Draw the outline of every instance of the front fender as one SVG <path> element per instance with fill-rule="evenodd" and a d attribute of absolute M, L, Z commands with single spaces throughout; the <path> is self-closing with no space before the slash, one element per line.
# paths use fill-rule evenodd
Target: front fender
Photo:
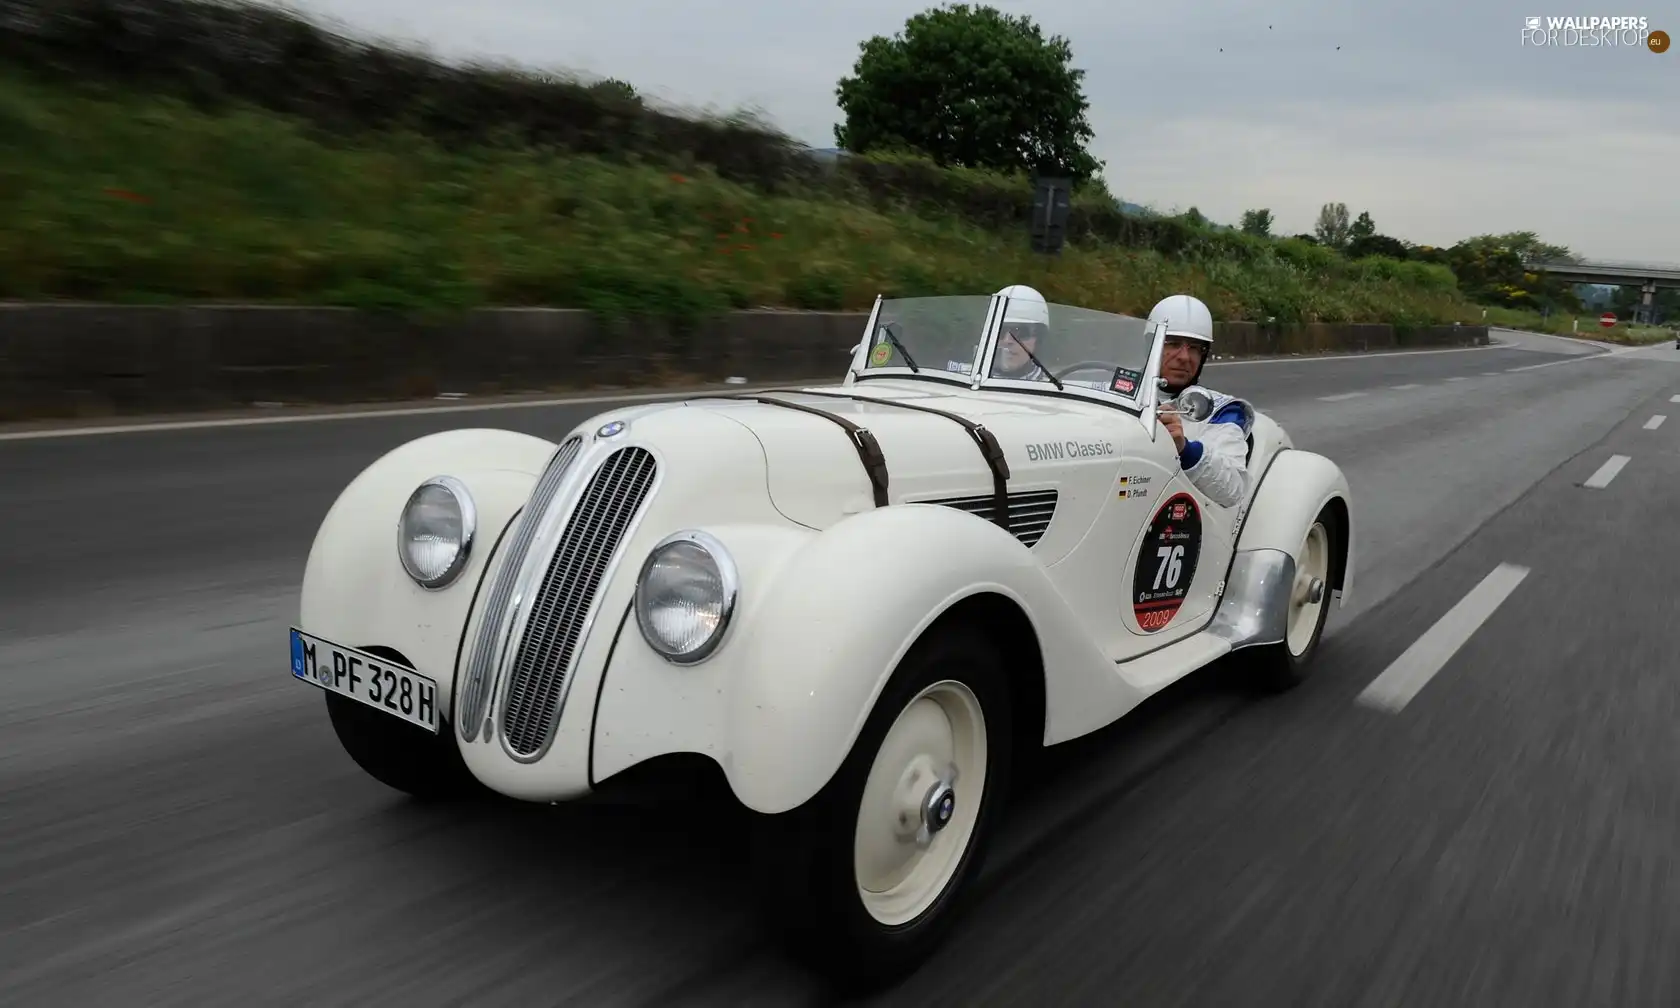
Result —
<path fill-rule="evenodd" d="M 1066 704 L 1120 711 L 1142 700 L 1095 645 L 1027 548 L 994 524 L 951 508 L 911 504 L 858 513 L 811 538 L 781 565 L 778 577 L 755 590 L 764 593 L 754 618 L 734 642 L 739 649 L 724 704 L 719 761 L 739 801 L 766 814 L 791 810 L 815 795 L 840 766 L 885 684 L 910 647 L 933 622 L 962 599 L 985 591 L 1006 597 L 1022 609 L 1040 646 L 1044 667 L 1061 673 L 1046 685 L 1047 718 L 1053 720 Z"/>
<path fill-rule="evenodd" d="M 353 647 L 383 646 L 398 650 L 419 671 L 440 683 L 439 710 L 451 710 L 457 650 L 473 598 L 495 544 L 526 499 L 557 446 L 548 440 L 504 430 L 462 429 L 425 436 L 399 446 L 371 463 L 344 488 L 319 526 L 307 560 L 302 583 L 298 626 L 307 632 Z M 476 505 L 478 524 L 468 563 L 453 583 L 436 591 L 420 588 L 405 573 L 397 554 L 399 513 L 416 486 L 427 478 L 448 474 L 465 482 Z"/>
<path fill-rule="evenodd" d="M 1332 567 L 1332 585 L 1342 605 L 1352 584 L 1355 526 L 1351 505 L 1351 493 L 1344 474 L 1336 464 L 1322 455 L 1297 449 L 1282 449 L 1271 462 L 1252 500 L 1241 529 L 1236 548 L 1238 559 L 1245 553 L 1264 550 L 1282 551 L 1298 561 L 1301 544 L 1307 529 L 1328 504 L 1339 502 L 1342 520 L 1341 560 Z"/>

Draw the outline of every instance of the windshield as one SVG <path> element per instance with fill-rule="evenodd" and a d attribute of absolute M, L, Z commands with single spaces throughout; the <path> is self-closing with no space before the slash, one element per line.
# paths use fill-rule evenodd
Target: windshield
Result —
<path fill-rule="evenodd" d="M 865 375 L 885 371 L 896 375 L 915 368 L 923 375 L 933 374 L 967 383 L 985 333 L 993 299 L 987 295 L 950 296 L 882 299 L 863 364 Z"/>
<path fill-rule="evenodd" d="M 1136 400 L 1151 350 L 1151 331 L 1145 319 L 1073 306 L 1012 299 L 1003 306 L 1002 319 L 984 385 L 1010 387 L 1030 383 L 1055 387 L 1054 378 L 1066 389 L 1095 389 Z"/>
<path fill-rule="evenodd" d="M 983 352 L 988 363 L 978 384 L 983 388 L 1048 390 L 1107 399 L 1137 400 L 1151 347 L 1151 329 L 1144 319 L 1097 310 L 1028 299 L 967 295 L 955 296 L 882 299 L 866 343 L 858 378 L 914 375 L 973 384 L 974 362 Z"/>

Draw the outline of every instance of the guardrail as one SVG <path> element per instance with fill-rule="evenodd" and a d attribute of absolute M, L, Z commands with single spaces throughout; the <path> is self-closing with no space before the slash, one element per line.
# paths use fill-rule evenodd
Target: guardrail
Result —
<path fill-rule="evenodd" d="M 860 313 L 758 311 L 733 313 L 685 330 L 651 321 L 613 323 L 570 309 L 485 309 L 448 324 L 422 325 L 345 309 L 235 306 L 145 307 L 90 305 L 0 305 L 0 421 L 192 412 L 271 404 L 336 404 L 430 398 L 447 393 L 490 395 L 710 384 L 738 376 L 754 383 L 843 378 L 847 352 L 860 338 L 868 316 Z M 1380 324 L 1267 324 L 1232 322 L 1215 326 L 1221 356 L 1261 356 L 1488 344 L 1487 326 L 1398 327 Z"/>

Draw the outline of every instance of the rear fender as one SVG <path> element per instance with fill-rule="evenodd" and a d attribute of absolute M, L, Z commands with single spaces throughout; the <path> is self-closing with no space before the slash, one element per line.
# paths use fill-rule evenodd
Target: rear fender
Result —
<path fill-rule="evenodd" d="M 1242 521 L 1232 573 L 1242 564 L 1244 555 L 1276 550 L 1297 561 L 1305 532 L 1328 506 L 1337 548 L 1332 561 L 1330 585 L 1340 605 L 1346 605 L 1346 594 L 1352 587 L 1355 533 L 1350 503 L 1351 493 L 1344 474 L 1334 462 L 1316 453 L 1289 448 L 1279 451 L 1268 467 Z"/>

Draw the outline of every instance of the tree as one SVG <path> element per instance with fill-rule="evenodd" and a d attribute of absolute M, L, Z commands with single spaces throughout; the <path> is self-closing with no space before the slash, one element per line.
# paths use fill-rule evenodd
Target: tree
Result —
<path fill-rule="evenodd" d="M 834 128 L 837 144 L 854 153 L 896 150 L 923 154 L 941 165 L 1067 176 L 1081 184 L 1099 174 L 1103 166 L 1084 146 L 1095 135 L 1086 118 L 1088 104 L 1082 90 L 1084 71 L 1071 67 L 1071 46 L 1060 36 L 1047 37 L 1028 17 L 1007 15 L 990 6 L 957 5 L 927 10 L 908 19 L 902 32 L 891 39 L 876 35 L 862 43 L 852 76 L 840 79 L 836 94 L 846 122 Z"/>
<path fill-rule="evenodd" d="M 1355 241 L 1362 239 L 1369 238 L 1375 234 L 1374 223 L 1368 211 L 1362 211 L 1349 230 L 1349 238 Z"/>
<path fill-rule="evenodd" d="M 627 102 L 641 103 L 641 97 L 631 84 L 615 78 L 605 78 L 589 85 L 589 90 L 600 96 Z"/>
<path fill-rule="evenodd" d="M 1350 227 L 1348 219 L 1348 211 L 1345 203 L 1327 203 L 1322 205 L 1315 228 L 1315 234 L 1320 244 L 1341 250 L 1346 247 L 1350 237 Z"/>
<path fill-rule="evenodd" d="M 1409 251 L 1404 242 L 1390 236 L 1372 233 L 1351 238 L 1346 249 L 1346 254 L 1351 260 L 1374 255 L 1401 260 L 1409 258 Z M 1353 229 L 1359 228 L 1357 221 Z"/>
<path fill-rule="evenodd" d="M 1246 234 L 1262 237 L 1270 236 L 1273 223 L 1272 213 L 1268 207 L 1254 210 L 1243 211 L 1240 228 Z"/>

